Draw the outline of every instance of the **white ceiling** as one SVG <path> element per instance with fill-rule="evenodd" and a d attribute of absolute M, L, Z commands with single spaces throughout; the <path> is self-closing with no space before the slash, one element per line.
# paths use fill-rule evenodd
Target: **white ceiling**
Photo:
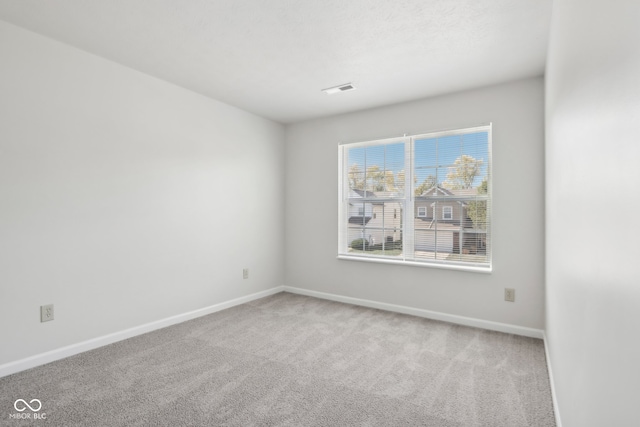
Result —
<path fill-rule="evenodd" d="M 1 19 L 270 119 L 285 123 L 410 100 L 542 74 L 544 69 L 552 0 L 187 0 L 0 0 Z M 328 96 L 319 90 L 351 81 L 358 90 Z"/>

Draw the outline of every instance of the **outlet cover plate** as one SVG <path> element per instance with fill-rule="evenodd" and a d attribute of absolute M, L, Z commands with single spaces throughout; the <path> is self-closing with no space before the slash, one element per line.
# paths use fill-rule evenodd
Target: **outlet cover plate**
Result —
<path fill-rule="evenodd" d="M 52 304 L 47 304 L 49 305 L 44 305 L 40 307 L 41 309 L 41 322 L 45 322 L 54 320 L 54 305 Z"/>
<path fill-rule="evenodd" d="M 509 302 L 515 302 L 515 289 L 513 288 L 505 288 L 504 299 Z"/>

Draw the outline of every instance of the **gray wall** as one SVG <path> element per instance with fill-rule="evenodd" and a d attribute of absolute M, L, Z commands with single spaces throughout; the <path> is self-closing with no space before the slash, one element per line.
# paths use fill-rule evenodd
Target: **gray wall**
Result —
<path fill-rule="evenodd" d="M 289 125 L 286 129 L 286 245 L 285 284 L 289 286 L 499 322 L 539 329 L 544 327 L 543 295 L 544 291 L 544 169 L 543 78 L 533 78 L 487 88 Z M 467 127 L 493 121 L 494 271 L 490 274 L 337 260 L 337 147 L 339 142 L 352 142 L 459 127 Z M 504 287 L 516 287 L 516 303 L 508 303 L 503 300 Z"/>
<path fill-rule="evenodd" d="M 637 271 L 640 251 L 637 227 L 640 211 L 640 1 L 581 1 L 555 0 L 547 70 L 546 107 L 546 267 L 546 323 L 551 362 L 563 425 L 567 427 L 634 426 L 639 424 L 638 404 L 640 396 L 640 275 Z"/>
<path fill-rule="evenodd" d="M 282 126 L 0 21 L 0 286 L 0 364 L 278 286 L 283 285 L 284 130 Z M 39 305 L 54 302 L 56 321 L 39 323 Z M 250 280 L 242 280 L 242 267 L 250 267 Z"/>

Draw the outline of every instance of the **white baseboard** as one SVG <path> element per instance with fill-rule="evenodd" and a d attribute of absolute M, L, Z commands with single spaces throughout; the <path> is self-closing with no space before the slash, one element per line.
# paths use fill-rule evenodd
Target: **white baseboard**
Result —
<path fill-rule="evenodd" d="M 0 378 L 18 372 L 48 363 L 103 346 L 129 338 L 203 316 L 284 291 L 284 286 L 278 286 L 273 288 L 196 310 L 184 313 L 124 330 L 88 340 L 5 364 L 0 365 Z"/>
<path fill-rule="evenodd" d="M 549 346 L 545 331 L 543 333 L 543 337 L 545 348 L 545 353 L 550 383 L 554 412 L 556 423 L 556 427 L 562 427 L 557 398 L 554 379 L 552 369 L 550 357 Z"/>
<path fill-rule="evenodd" d="M 288 286 L 284 286 L 284 291 L 287 292 L 330 300 L 389 311 L 406 314 L 468 326 L 518 335 L 542 339 L 544 333 L 542 330 L 496 322 L 433 311 L 405 306 L 398 305 L 368 300 L 321 292 Z"/>

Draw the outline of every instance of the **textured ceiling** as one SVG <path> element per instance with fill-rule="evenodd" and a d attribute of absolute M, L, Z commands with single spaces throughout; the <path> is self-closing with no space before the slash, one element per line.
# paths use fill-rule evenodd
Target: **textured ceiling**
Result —
<path fill-rule="evenodd" d="M 542 74 L 544 69 L 552 0 L 155 0 L 0 0 L 0 19 L 6 21 L 270 119 L 285 123 L 394 103 Z M 358 90 L 329 96 L 319 90 L 352 81 Z"/>

